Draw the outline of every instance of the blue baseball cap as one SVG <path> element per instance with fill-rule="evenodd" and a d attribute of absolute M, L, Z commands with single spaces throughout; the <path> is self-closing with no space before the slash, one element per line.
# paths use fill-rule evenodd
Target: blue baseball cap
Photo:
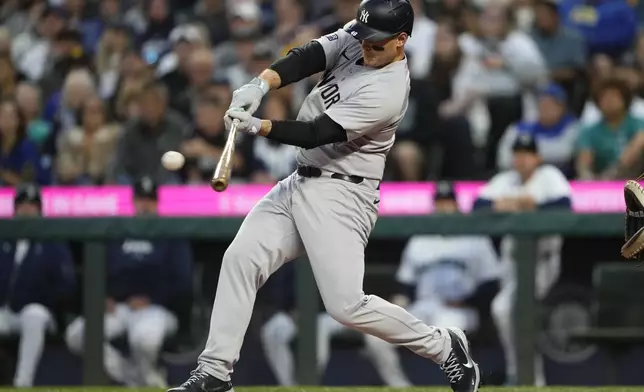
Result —
<path fill-rule="evenodd" d="M 539 90 L 539 97 L 543 97 L 546 96 L 551 97 L 563 103 L 567 102 L 567 94 L 565 90 L 558 84 L 554 83 L 550 83 Z"/>

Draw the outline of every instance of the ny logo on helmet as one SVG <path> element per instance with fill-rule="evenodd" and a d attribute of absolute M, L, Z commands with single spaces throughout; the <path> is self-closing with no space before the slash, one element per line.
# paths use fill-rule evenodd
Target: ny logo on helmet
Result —
<path fill-rule="evenodd" d="M 369 15 L 368 11 L 362 9 L 360 17 L 360 21 L 364 23 L 368 23 L 368 19 Z"/>

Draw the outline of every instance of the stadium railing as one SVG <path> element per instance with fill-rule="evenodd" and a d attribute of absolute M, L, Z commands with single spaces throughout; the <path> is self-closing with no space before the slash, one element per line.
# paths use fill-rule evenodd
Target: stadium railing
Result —
<path fill-rule="evenodd" d="M 422 234 L 460 235 L 473 234 L 496 236 L 511 234 L 517 237 L 517 272 L 519 281 L 515 317 L 517 336 L 520 336 L 517 349 L 519 363 L 518 382 L 522 385 L 532 385 L 534 378 L 534 359 L 538 321 L 534 276 L 536 254 L 536 240 L 539 235 L 558 234 L 568 237 L 614 237 L 623 234 L 623 214 L 579 214 L 552 211 L 521 214 L 476 213 L 463 215 L 387 216 L 379 218 L 370 239 L 408 238 L 413 235 Z M 87 385 L 106 385 L 106 379 L 102 367 L 104 301 L 105 295 L 105 246 L 103 241 L 121 238 L 145 238 L 232 239 L 241 224 L 241 218 L 114 217 L 110 218 L 24 218 L 0 219 L 0 238 L 9 239 L 28 238 L 46 240 L 71 240 L 84 242 L 84 259 L 93 261 L 83 263 L 83 310 L 86 320 L 83 382 Z M 318 310 L 318 299 L 315 282 L 308 263 L 297 263 L 297 299 L 299 331 L 297 348 L 298 380 L 302 385 L 314 385 L 318 383 L 316 367 L 316 321 Z"/>

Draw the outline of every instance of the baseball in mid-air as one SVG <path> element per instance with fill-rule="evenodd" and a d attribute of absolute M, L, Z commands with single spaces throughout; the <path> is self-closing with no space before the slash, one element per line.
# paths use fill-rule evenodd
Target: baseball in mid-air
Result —
<path fill-rule="evenodd" d="M 164 153 L 161 160 L 163 167 L 168 170 L 173 171 L 180 170 L 183 166 L 185 162 L 185 157 L 180 153 L 176 151 L 169 151 Z"/>

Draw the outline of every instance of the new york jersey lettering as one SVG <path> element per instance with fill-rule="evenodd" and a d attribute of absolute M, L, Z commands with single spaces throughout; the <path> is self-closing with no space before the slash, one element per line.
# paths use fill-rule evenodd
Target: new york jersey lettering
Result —
<path fill-rule="evenodd" d="M 334 104 L 340 101 L 341 98 L 338 85 L 335 77 L 330 71 L 326 71 L 323 75 L 321 80 L 319 84 L 320 94 L 324 101 L 324 105 L 327 110 Z"/>
<path fill-rule="evenodd" d="M 407 109 L 410 79 L 406 58 L 381 68 L 372 68 L 358 62 L 362 55 L 362 50 L 359 42 L 343 29 L 338 29 L 333 35 L 321 37 L 315 40 L 324 48 L 326 63 L 325 70 L 303 103 L 298 114 L 297 120 L 310 122 L 324 114 L 346 131 L 346 141 L 328 144 L 311 149 L 298 149 L 297 158 L 298 164 L 314 166 L 327 171 L 378 180 L 382 178 L 387 154 L 394 142 L 396 130 Z"/>

